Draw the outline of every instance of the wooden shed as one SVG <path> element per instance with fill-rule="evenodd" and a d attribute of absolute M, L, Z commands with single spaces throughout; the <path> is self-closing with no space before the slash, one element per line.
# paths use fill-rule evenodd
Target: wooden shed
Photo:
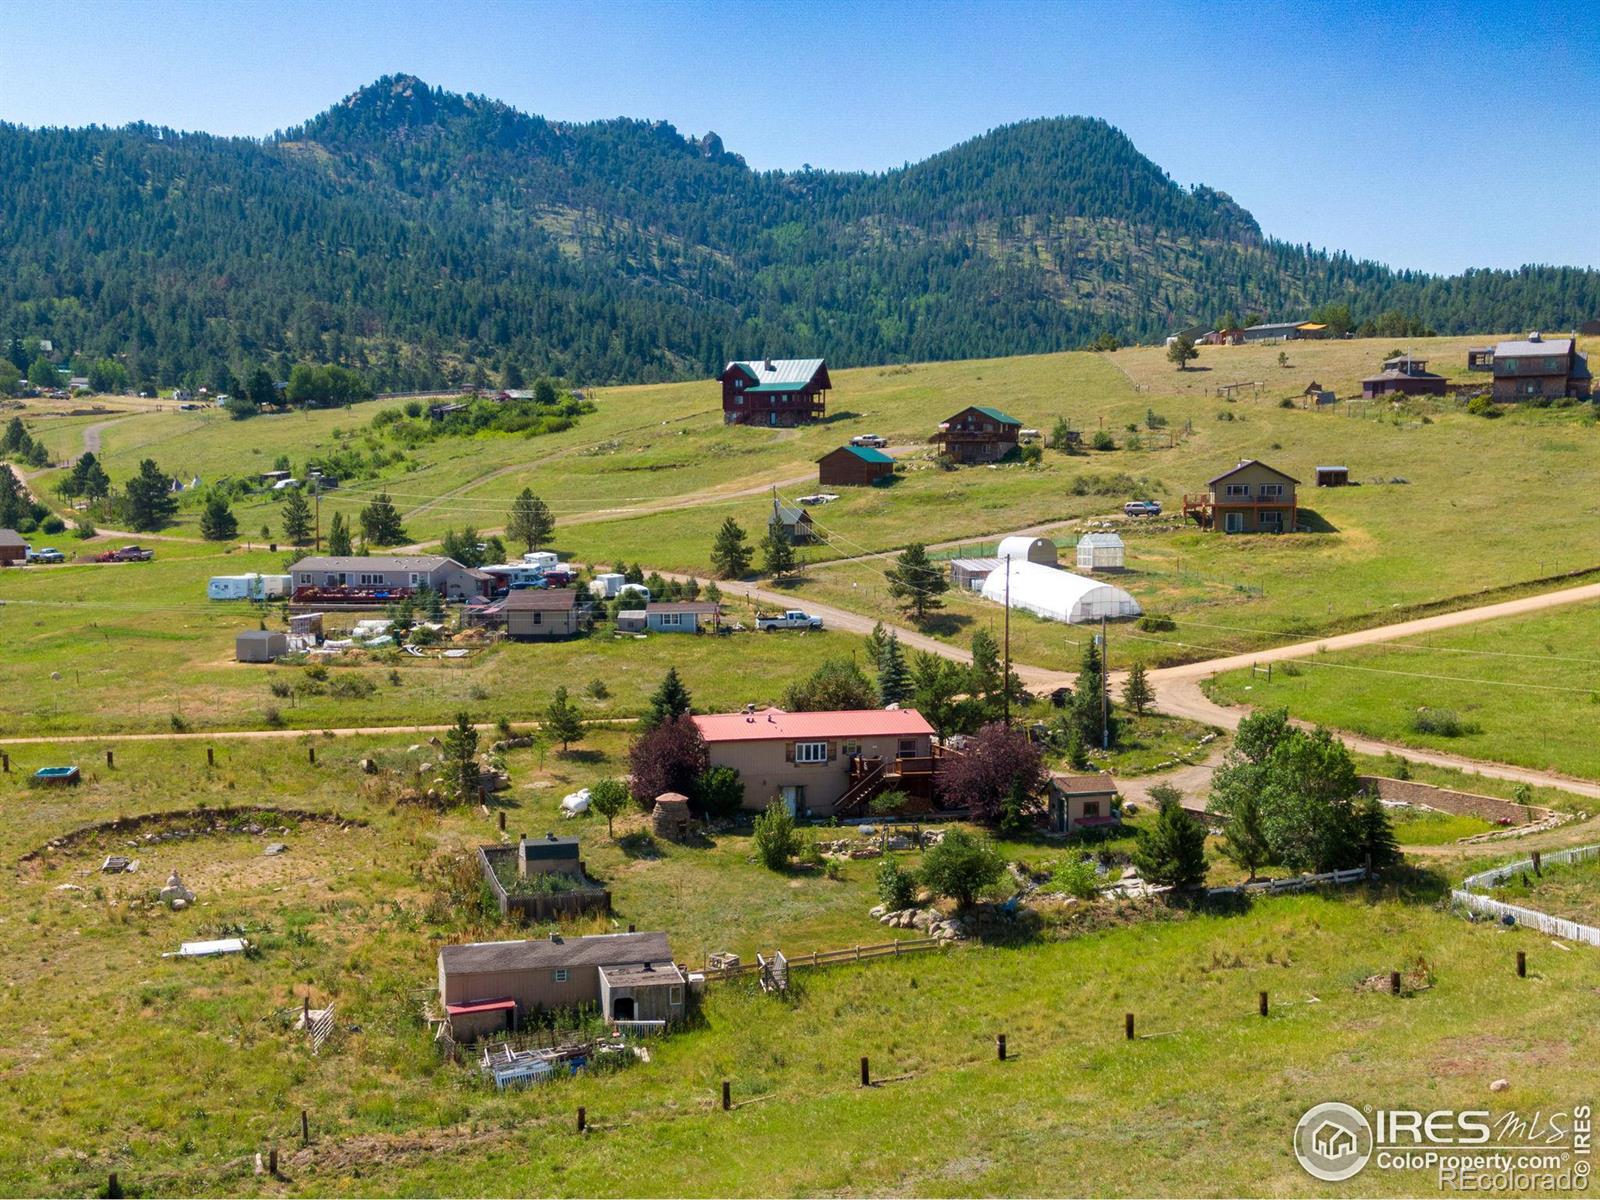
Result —
<path fill-rule="evenodd" d="M 870 486 L 893 478 L 894 460 L 881 450 L 865 446 L 841 446 L 818 459 L 819 484 L 825 486 Z"/>
<path fill-rule="evenodd" d="M 1335 487 L 1350 486 L 1349 469 L 1345 466 L 1316 466 L 1315 471 L 1315 487 Z"/>

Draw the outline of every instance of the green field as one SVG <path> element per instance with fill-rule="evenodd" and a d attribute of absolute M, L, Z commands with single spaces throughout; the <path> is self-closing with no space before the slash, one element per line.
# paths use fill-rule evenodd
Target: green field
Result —
<path fill-rule="evenodd" d="M 1569 1014 L 1590 973 L 1586 955 L 1542 952 L 1526 936 L 1457 920 L 1432 907 L 1439 884 L 1264 901 L 1233 915 L 1107 907 L 1099 922 L 1048 925 L 1037 939 L 805 974 L 787 1002 L 745 985 L 713 985 L 696 1025 L 653 1047 L 652 1062 L 517 1093 L 496 1094 L 471 1069 L 440 1060 L 420 1019 L 441 941 L 509 932 L 486 921 L 446 867 L 456 851 L 493 836 L 494 823 L 475 809 L 437 814 L 396 804 L 356 760 L 370 754 L 387 767 L 410 760 L 403 738 L 326 741 L 312 767 L 299 743 L 228 743 L 209 769 L 198 745 L 122 743 L 113 772 L 95 764 L 77 790 L 31 791 L 16 770 L 0 779 L 8 821 L 0 850 L 11 862 L 85 822 L 204 807 L 226 824 L 247 804 L 340 813 L 347 824 L 265 817 L 262 833 L 224 833 L 155 842 L 103 834 L 23 864 L 1 908 L 0 1013 L 11 1032 L 0 1052 L 16 1118 L 0 1133 L 0 1187 L 11 1193 L 87 1194 L 115 1170 L 130 1194 L 788 1194 L 1303 1193 L 1307 1186 L 1287 1147 L 1298 1113 L 1326 1098 L 1445 1107 L 1479 1102 L 1488 1079 L 1511 1077 L 1505 1107 L 1554 1109 L 1586 1098 L 1595 1036 Z M 720 834 L 700 848 L 611 844 L 600 820 L 575 821 L 587 862 L 617 895 L 617 920 L 670 931 L 676 956 L 693 965 L 710 949 L 795 951 L 883 940 L 891 933 L 867 917 L 874 863 L 848 863 L 837 880 L 809 871 L 776 876 L 751 862 L 747 837 Z M 536 833 L 555 824 L 559 796 L 615 767 L 621 736 L 601 734 L 581 759 L 512 752 L 508 826 Z M 181 941 L 239 930 L 260 946 L 258 957 L 180 962 L 158 957 Z M 309 984 L 314 1004 L 335 1003 L 340 1031 L 319 1058 L 286 1023 Z M 199 898 L 187 913 L 137 906 L 175 867 Z M 1424 1178 L 1370 1172 L 1334 1194 L 1414 1194 Z M 1397 967 L 1422 989 L 1397 1000 L 1363 985 Z M 141 859 L 138 875 L 100 875 L 100 858 L 115 851 Z M 251 1157 L 277 1146 L 285 1183 L 252 1174 Z M 1533 951 L 1533 977 L 1517 981 L 1509 960 L 1515 947 Z M 1038 863 L 1060 851 L 1008 842 L 1004 852 Z M 881 1087 L 856 1087 L 857 1057 L 866 1054 Z M 298 1149 L 299 1110 L 311 1113 L 313 1145 Z M 732 1082 L 735 1112 L 715 1110 L 721 1079 Z M 1137 1012 L 1140 1041 L 1122 1040 L 1122 1012 Z M 994 1062 L 993 1034 L 1008 1034 L 1011 1061 Z M 587 1107 L 590 1134 L 570 1132 L 576 1105 Z M 1274 998 L 1269 1021 L 1254 1014 L 1258 989 Z M 41 746 L 20 767 L 62 756 Z"/>
<path fill-rule="evenodd" d="M 1286 705 L 1295 716 L 1389 741 L 1592 779 L 1600 778 L 1600 748 L 1593 734 L 1600 711 L 1600 605 L 1570 605 L 1543 612 L 1360 649 L 1317 655 L 1273 672 L 1270 682 L 1245 670 L 1224 675 L 1211 685 L 1218 699 L 1255 705 Z M 1451 737 L 1419 728 L 1421 709 L 1447 709 L 1459 718 L 1462 729 Z"/>

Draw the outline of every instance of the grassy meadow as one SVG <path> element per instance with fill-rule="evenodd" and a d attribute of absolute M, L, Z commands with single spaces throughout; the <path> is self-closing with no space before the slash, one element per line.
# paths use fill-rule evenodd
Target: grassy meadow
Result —
<path fill-rule="evenodd" d="M 1392 742 L 1600 780 L 1600 747 L 1593 736 L 1600 707 L 1600 605 L 1569 606 L 1365 648 L 1316 655 L 1274 671 L 1270 682 L 1245 670 L 1222 675 L 1209 686 L 1219 699 L 1262 706 L 1284 705 L 1298 717 Z M 1457 718 L 1454 724 L 1429 721 L 1423 710 L 1446 710 Z"/>
<path fill-rule="evenodd" d="M 1027 938 L 799 976 L 787 1001 L 763 996 L 752 984 L 713 985 L 694 1025 L 652 1048 L 651 1061 L 520 1092 L 496 1093 L 472 1069 L 441 1060 L 421 1019 L 442 941 L 516 934 L 488 918 L 450 865 L 457 853 L 493 836 L 494 822 L 475 808 L 441 813 L 406 806 L 356 762 L 370 754 L 388 769 L 416 759 L 404 737 L 323 740 L 313 767 L 300 741 L 227 743 L 211 768 L 194 744 L 118 743 L 116 769 L 91 764 L 77 790 L 31 791 L 16 770 L 0 779 L 8 813 L 0 853 L 14 863 L 84 823 L 205 808 L 225 826 L 258 818 L 245 808 L 284 805 L 344 821 L 260 815 L 261 830 L 146 842 L 142 830 L 71 840 L 21 863 L 0 909 L 0 1013 L 11 1032 L 0 1052 L 16 1118 L 0 1131 L 0 1187 L 10 1193 L 85 1194 L 116 1170 L 129 1194 L 783 1194 L 1301 1193 L 1307 1186 L 1287 1147 L 1298 1113 L 1323 1098 L 1452 1106 L 1479 1102 L 1491 1078 L 1510 1077 L 1505 1107 L 1560 1108 L 1586 1096 L 1596 1035 L 1569 1015 L 1590 974 L 1586 956 L 1539 949 L 1542 940 L 1453 918 L 1433 907 L 1438 881 L 1265 901 L 1231 914 L 1110 907 Z M 699 846 L 664 846 L 636 836 L 631 816 L 612 843 L 598 818 L 561 823 L 616 895 L 616 921 L 669 929 L 677 958 L 695 964 L 711 949 L 804 951 L 892 937 L 868 917 L 875 862 L 846 863 L 835 880 L 808 870 L 775 875 L 753 863 L 747 837 L 728 833 Z M 508 827 L 536 833 L 555 825 L 559 796 L 616 768 L 622 735 L 598 734 L 579 756 L 509 754 Z M 335 1004 L 339 1032 L 317 1058 L 288 1020 L 308 988 L 314 1005 Z M 238 932 L 258 945 L 255 956 L 183 962 L 159 957 L 182 941 Z M 1336 1194 L 1410 1194 L 1422 1176 L 1369 1172 Z M 179 914 L 144 902 L 174 868 L 199 899 Z M 1396 1000 L 1365 985 L 1393 968 L 1407 971 L 1408 994 Z M 252 1155 L 279 1147 L 282 1180 L 254 1174 Z M 1003 842 L 1004 853 L 1040 864 L 1059 849 Z M 138 874 L 101 875 L 108 852 L 139 858 Z M 880 1086 L 856 1087 L 856 1058 L 865 1053 Z M 1512 973 L 1513 949 L 1530 949 L 1530 979 Z M 733 1083 L 734 1112 L 714 1107 L 721 1079 Z M 1122 1040 L 1122 1012 L 1138 1013 L 1140 1040 Z M 300 1109 L 311 1113 L 312 1145 L 298 1146 Z M 570 1132 L 576 1105 L 589 1111 L 589 1135 Z M 1257 990 L 1272 993 L 1272 1018 L 1255 1016 Z M 996 1032 L 1008 1034 L 1010 1061 L 994 1062 Z"/>

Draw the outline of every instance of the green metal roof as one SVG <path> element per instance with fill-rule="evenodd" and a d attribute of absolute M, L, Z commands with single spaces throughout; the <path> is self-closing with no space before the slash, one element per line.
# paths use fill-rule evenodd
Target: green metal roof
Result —
<path fill-rule="evenodd" d="M 983 406 L 972 406 L 974 410 L 983 414 L 1003 424 L 1021 426 L 1021 421 L 995 408 Z"/>
<path fill-rule="evenodd" d="M 875 448 L 858 446 L 846 446 L 842 448 L 866 462 L 876 464 L 888 464 L 892 465 L 894 461 L 892 457 Z"/>

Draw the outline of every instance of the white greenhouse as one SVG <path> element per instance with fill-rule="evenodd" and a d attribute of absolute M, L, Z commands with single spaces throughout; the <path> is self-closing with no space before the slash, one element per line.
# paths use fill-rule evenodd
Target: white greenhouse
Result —
<path fill-rule="evenodd" d="M 1035 563 L 1014 560 L 989 573 L 982 590 L 983 598 L 1002 604 L 1007 603 L 1007 574 L 1010 582 L 1009 601 L 1011 607 L 1031 612 L 1046 619 L 1075 623 L 1086 623 L 1100 620 L 1137 617 L 1142 612 L 1136 600 L 1124 590 L 1103 582 Z"/>
<path fill-rule="evenodd" d="M 1054 567 L 1058 561 L 1057 547 L 1053 541 L 1040 537 L 1030 537 L 1023 535 L 1011 535 L 1001 541 L 995 555 L 997 559 L 1003 560 L 1009 558 L 1017 562 L 1030 562 Z"/>
<path fill-rule="evenodd" d="M 1076 546 L 1076 566 L 1079 570 L 1096 571 L 1119 571 L 1125 569 L 1125 545 L 1120 536 L 1113 532 L 1092 532 L 1083 535 Z"/>

